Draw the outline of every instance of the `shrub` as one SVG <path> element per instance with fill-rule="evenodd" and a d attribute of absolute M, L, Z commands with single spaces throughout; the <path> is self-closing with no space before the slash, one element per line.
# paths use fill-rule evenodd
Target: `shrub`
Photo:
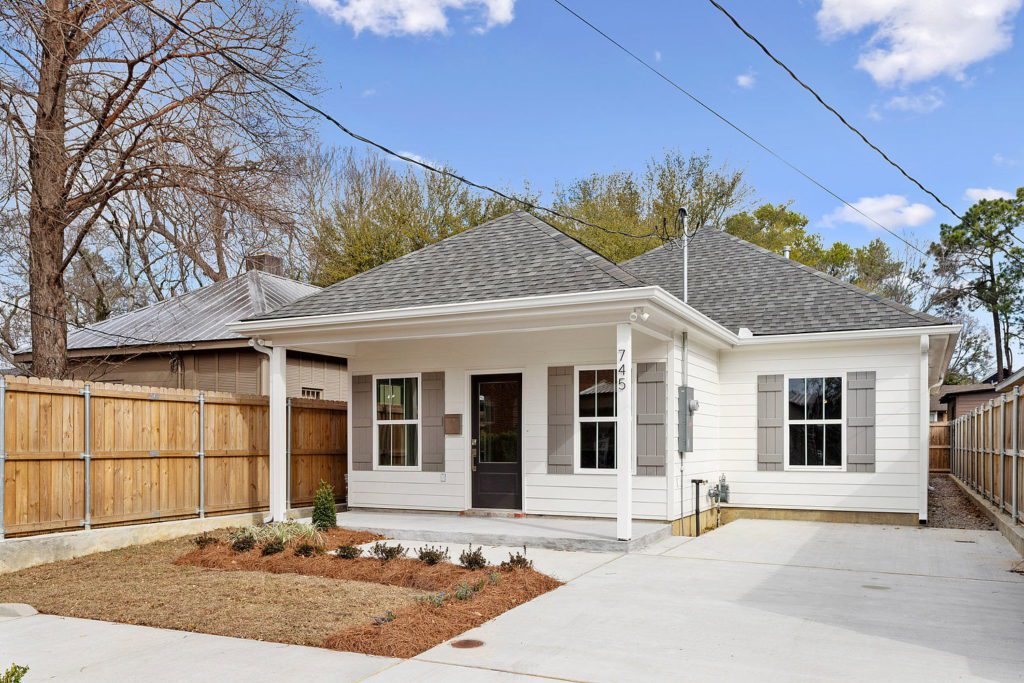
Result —
<path fill-rule="evenodd" d="M 301 543 L 294 549 L 294 555 L 302 557 L 311 557 L 320 554 L 323 550 L 322 548 L 308 543 Z"/>
<path fill-rule="evenodd" d="M 503 571 L 510 571 L 518 569 L 531 569 L 533 566 L 532 560 L 527 559 L 525 554 L 526 550 L 525 545 L 522 553 L 517 552 L 509 554 L 509 560 L 503 561 L 500 565 L 500 569 Z"/>
<path fill-rule="evenodd" d="M 263 556 L 267 556 L 283 552 L 286 544 L 278 538 L 271 538 L 264 542 L 261 549 L 261 553 Z"/>
<path fill-rule="evenodd" d="M 482 551 L 482 546 L 474 550 L 470 545 L 469 548 L 461 553 L 459 560 L 461 565 L 467 569 L 473 570 L 482 569 L 488 565 Z"/>
<path fill-rule="evenodd" d="M 417 601 L 423 604 L 426 604 L 435 607 L 439 607 L 443 606 L 445 595 L 444 591 L 439 593 L 418 597 Z"/>
<path fill-rule="evenodd" d="M 428 565 L 435 565 L 442 562 L 450 560 L 448 548 L 443 549 L 439 547 L 429 546 L 424 546 L 418 550 L 418 559 L 422 562 Z"/>
<path fill-rule="evenodd" d="M 390 546 L 381 542 L 377 542 L 370 548 L 370 554 L 382 562 L 387 562 L 406 555 L 406 548 L 400 544 Z"/>
<path fill-rule="evenodd" d="M 337 548 L 335 552 L 336 556 L 342 559 L 355 559 L 362 555 L 363 550 L 353 545 L 342 545 Z"/>
<path fill-rule="evenodd" d="M 319 530 L 323 530 L 332 529 L 337 527 L 337 514 L 333 487 L 325 481 L 321 481 L 315 493 L 313 504 L 312 519 L 312 523 L 315 528 Z"/>
<path fill-rule="evenodd" d="M 21 683 L 24 677 L 29 670 L 29 667 L 11 663 L 13 664 L 4 672 L 0 674 L 0 683 Z"/>
<path fill-rule="evenodd" d="M 463 601 L 468 600 L 472 597 L 475 591 L 466 583 L 464 582 L 459 584 L 454 594 L 457 600 Z"/>
<path fill-rule="evenodd" d="M 192 543 L 197 547 L 201 549 L 212 545 L 216 545 L 220 543 L 220 540 L 213 536 L 209 532 L 205 532 L 200 535 L 193 538 Z"/>
<path fill-rule="evenodd" d="M 248 527 L 232 531 L 229 535 L 229 541 L 233 550 L 237 552 L 247 552 L 253 549 L 257 544 L 257 539 L 252 527 Z"/>
<path fill-rule="evenodd" d="M 499 573 L 493 571 L 489 573 L 488 579 L 490 584 L 495 585 L 499 583 L 501 578 Z"/>
<path fill-rule="evenodd" d="M 373 619 L 375 625 L 379 626 L 390 622 L 394 621 L 396 617 L 395 613 L 391 610 L 387 610 L 384 615 L 378 616 Z"/>

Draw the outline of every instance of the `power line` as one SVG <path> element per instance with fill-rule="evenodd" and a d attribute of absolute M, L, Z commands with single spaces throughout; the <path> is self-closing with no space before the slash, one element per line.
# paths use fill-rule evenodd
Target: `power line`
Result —
<path fill-rule="evenodd" d="M 796 82 L 813 96 L 819 103 L 836 117 L 847 128 L 857 136 L 868 146 L 877 153 L 889 164 L 959 220 L 964 218 L 917 179 L 879 147 L 867 138 L 865 134 L 852 124 L 838 111 L 831 105 L 825 101 L 819 93 L 794 73 L 792 69 L 772 53 L 765 44 L 744 27 L 728 10 L 715 0 L 708 0 L 708 2 L 726 16 L 737 29 L 753 42 L 774 62 L 781 68 Z"/>
<path fill-rule="evenodd" d="M 559 6 L 627 55 L 737 132 L 844 205 L 920 254 L 927 257 L 926 253 L 905 238 L 888 228 L 877 220 L 843 198 L 824 184 L 801 169 L 709 105 L 664 73 L 568 6 L 561 0 L 552 0 Z"/>
<path fill-rule="evenodd" d="M 375 148 L 388 155 L 417 166 L 436 174 L 450 178 L 470 187 L 485 191 L 534 211 L 540 211 L 555 217 L 611 234 L 641 239 L 655 236 L 657 232 L 653 231 L 646 234 L 634 234 L 600 225 L 549 207 L 531 202 L 525 199 L 508 194 L 485 183 L 474 181 L 445 168 L 438 168 L 417 158 L 396 151 L 383 144 L 353 131 L 327 112 L 267 77 L 254 71 L 220 47 L 201 38 L 163 11 L 148 4 L 143 0 L 131 0 L 137 6 L 143 8 L 156 16 L 197 43 L 218 54 L 231 64 L 303 107 L 320 116 L 351 138 Z"/>

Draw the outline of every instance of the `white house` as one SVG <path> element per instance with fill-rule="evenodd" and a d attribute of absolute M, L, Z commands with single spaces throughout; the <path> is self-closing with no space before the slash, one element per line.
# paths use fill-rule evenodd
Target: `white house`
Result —
<path fill-rule="evenodd" d="M 632 519 L 693 522 L 695 478 L 714 484 L 723 474 L 730 488 L 728 514 L 909 523 L 927 518 L 929 388 L 940 382 L 960 328 L 864 291 L 714 229 L 701 230 L 689 245 L 688 300 L 684 300 L 684 253 L 680 244 L 668 244 L 618 266 L 528 213 L 513 213 L 395 260 L 231 328 L 271 348 L 271 510 L 278 517 L 284 513 L 285 360 L 289 351 L 347 357 L 350 371 L 349 507 L 459 512 L 479 508 L 499 508 L 527 514 L 616 518 L 619 538 L 630 539 Z"/>

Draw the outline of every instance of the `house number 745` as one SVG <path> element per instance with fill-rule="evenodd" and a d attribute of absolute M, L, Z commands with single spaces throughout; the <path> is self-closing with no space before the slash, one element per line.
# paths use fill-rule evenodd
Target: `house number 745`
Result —
<path fill-rule="evenodd" d="M 627 371 L 626 364 L 623 362 L 626 354 L 626 349 L 618 349 L 618 359 L 619 365 L 617 371 L 618 376 L 617 385 L 618 392 L 626 389 L 627 375 Z"/>

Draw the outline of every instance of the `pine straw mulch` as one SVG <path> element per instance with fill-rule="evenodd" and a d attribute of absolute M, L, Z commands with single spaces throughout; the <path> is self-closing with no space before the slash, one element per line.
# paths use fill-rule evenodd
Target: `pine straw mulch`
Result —
<path fill-rule="evenodd" d="M 175 563 L 211 569 L 292 574 L 380 584 L 444 595 L 440 607 L 423 600 L 397 607 L 390 621 L 377 620 L 349 626 L 330 635 L 321 645 L 330 648 L 376 655 L 409 658 L 561 585 L 559 581 L 531 569 L 516 569 L 501 571 L 493 567 L 480 570 L 471 570 L 446 562 L 431 566 L 410 558 L 401 558 L 386 562 L 367 557 L 345 560 L 328 554 L 305 558 L 294 555 L 290 550 L 265 557 L 257 550 L 237 554 L 223 543 L 195 549 L 177 559 Z M 457 600 L 454 595 L 460 584 L 479 587 L 468 600 Z"/>

